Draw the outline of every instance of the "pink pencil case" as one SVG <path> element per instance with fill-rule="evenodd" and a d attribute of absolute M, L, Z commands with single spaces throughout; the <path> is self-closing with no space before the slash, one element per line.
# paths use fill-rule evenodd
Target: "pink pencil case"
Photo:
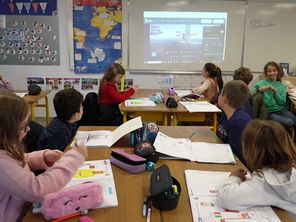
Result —
<path fill-rule="evenodd" d="M 102 186 L 96 183 L 90 182 L 86 182 L 88 183 L 79 184 L 69 187 L 63 189 L 55 193 L 50 194 L 46 195 L 43 201 L 43 205 L 41 211 L 46 220 L 50 220 L 59 218 L 63 217 L 92 208 L 100 206 L 104 202 L 103 194 L 103 190 Z"/>
<path fill-rule="evenodd" d="M 116 148 L 112 150 L 110 160 L 113 164 L 131 173 L 139 173 L 145 171 L 146 167 L 147 160 L 144 158 L 135 154 L 131 153 L 129 153 L 123 149 Z"/>

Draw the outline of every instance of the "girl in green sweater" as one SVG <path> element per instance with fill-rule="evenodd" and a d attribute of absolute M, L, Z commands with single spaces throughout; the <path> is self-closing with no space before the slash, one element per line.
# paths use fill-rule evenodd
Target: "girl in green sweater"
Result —
<path fill-rule="evenodd" d="M 251 91 L 252 94 L 255 94 L 257 92 L 261 92 L 263 96 L 263 101 L 268 111 L 268 117 L 273 120 L 279 122 L 286 127 L 296 126 L 296 116 L 290 112 L 285 109 L 286 97 L 286 89 L 285 85 L 281 81 L 281 77 L 282 77 L 281 73 L 282 71 L 279 65 L 275 62 L 268 62 L 264 67 L 264 72 L 266 79 L 257 82 Z"/>

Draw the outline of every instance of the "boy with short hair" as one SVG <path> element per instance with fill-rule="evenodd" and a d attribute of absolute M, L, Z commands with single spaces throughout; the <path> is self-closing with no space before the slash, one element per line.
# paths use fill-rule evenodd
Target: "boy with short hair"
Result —
<path fill-rule="evenodd" d="M 55 110 L 57 115 L 49 124 L 49 125 L 45 127 L 40 137 L 38 142 L 37 149 L 58 149 L 62 151 L 65 149 L 74 136 L 76 132 L 77 128 L 76 122 L 80 120 L 82 116 L 83 112 L 83 108 L 82 104 L 83 98 L 82 94 L 74 89 L 65 89 L 67 90 L 62 90 L 58 92 L 55 96 L 53 101 Z"/>
<path fill-rule="evenodd" d="M 225 143 L 229 143 L 232 150 L 241 161 L 244 162 L 242 153 L 241 138 L 242 133 L 245 127 L 251 120 L 251 118 L 247 112 L 243 108 L 247 101 L 250 93 L 247 85 L 243 81 L 239 80 L 234 80 L 227 83 L 222 90 L 220 97 L 219 95 L 218 103 L 219 107 L 224 111 L 218 121 L 217 136 Z"/>

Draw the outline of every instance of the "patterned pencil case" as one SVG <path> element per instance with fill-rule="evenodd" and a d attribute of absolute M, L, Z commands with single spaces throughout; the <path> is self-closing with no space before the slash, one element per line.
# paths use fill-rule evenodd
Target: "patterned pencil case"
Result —
<path fill-rule="evenodd" d="M 146 167 L 147 160 L 144 158 L 132 153 L 128 153 L 127 151 L 123 149 L 116 148 L 112 150 L 110 159 L 111 163 L 131 173 L 139 173 L 145 171 Z"/>

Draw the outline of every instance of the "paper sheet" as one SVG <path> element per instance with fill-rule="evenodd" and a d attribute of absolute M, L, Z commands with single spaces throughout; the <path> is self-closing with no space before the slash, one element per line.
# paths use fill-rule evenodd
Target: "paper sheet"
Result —
<path fill-rule="evenodd" d="M 153 101 L 148 98 L 130 98 L 125 101 L 125 106 L 130 107 L 146 106 L 156 106 L 156 105 Z"/>
<path fill-rule="evenodd" d="M 71 146 L 75 145 L 74 144 L 74 140 L 77 140 L 78 143 L 82 142 L 83 143 L 87 146 L 105 146 L 110 147 L 117 141 L 126 134 L 143 126 L 142 123 L 141 117 L 137 117 L 130 120 L 118 127 L 112 132 L 113 131 L 106 131 L 102 130 L 96 131 L 77 131 L 75 138 L 72 143 Z"/>
<path fill-rule="evenodd" d="M 181 101 L 180 104 L 182 104 L 190 113 L 195 112 L 221 112 L 221 111 L 217 106 L 213 105 L 206 101 L 190 102 L 185 102 Z"/>
<path fill-rule="evenodd" d="M 118 206 L 118 202 L 117 197 L 114 180 L 111 165 L 109 158 L 108 160 L 85 161 L 68 184 L 67 185 L 67 186 L 71 186 L 89 181 L 98 183 L 99 184 L 103 187 L 104 197 L 104 202 L 99 208 L 111 207 Z"/>
<path fill-rule="evenodd" d="M 281 222 L 277 216 L 270 207 L 257 207 L 251 208 L 241 211 L 227 211 L 217 206 L 217 198 L 218 190 L 221 185 L 225 179 L 229 176 L 230 172 L 199 171 L 197 170 L 185 170 L 185 175 L 188 191 L 191 207 L 194 222 L 250 222 Z"/>
<path fill-rule="evenodd" d="M 181 98 L 182 97 L 192 93 L 192 90 L 190 89 L 175 89 L 175 92 L 177 96 Z"/>
<path fill-rule="evenodd" d="M 193 161 L 194 159 L 191 148 L 191 141 L 187 139 L 175 139 L 168 136 L 160 132 L 159 131 L 155 140 L 154 144 L 153 144 L 157 152 L 166 154 L 167 155 L 184 159 L 187 159 Z"/>
<path fill-rule="evenodd" d="M 22 98 L 28 94 L 28 92 L 22 93 L 15 92 L 16 95 Z"/>
<path fill-rule="evenodd" d="M 236 162 L 234 158 L 233 153 L 229 144 L 220 144 L 201 142 L 192 142 L 192 150 L 196 161 L 200 162 L 204 162 L 225 163 L 230 163 L 235 164 Z"/>

